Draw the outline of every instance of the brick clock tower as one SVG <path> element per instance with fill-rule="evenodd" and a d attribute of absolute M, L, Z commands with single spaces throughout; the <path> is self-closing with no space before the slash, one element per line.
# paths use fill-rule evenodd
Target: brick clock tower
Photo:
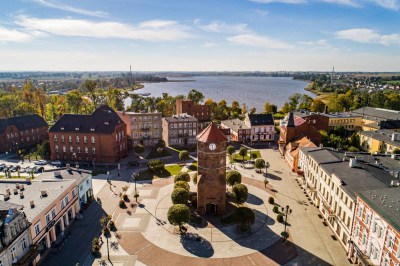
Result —
<path fill-rule="evenodd" d="M 199 214 L 214 213 L 220 215 L 224 214 L 226 205 L 226 156 L 227 140 L 225 136 L 218 128 L 215 124 L 212 123 L 207 127 L 197 136 L 198 166 L 197 202 L 197 210 Z"/>

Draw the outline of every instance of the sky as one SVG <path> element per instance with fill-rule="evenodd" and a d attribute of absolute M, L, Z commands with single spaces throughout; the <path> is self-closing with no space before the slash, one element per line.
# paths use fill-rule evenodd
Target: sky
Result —
<path fill-rule="evenodd" d="M 334 65 L 336 71 L 400 71 L 400 0 L 67 0 L 0 0 L 0 71 L 128 71 L 131 64 L 133 71 L 330 71 Z"/>

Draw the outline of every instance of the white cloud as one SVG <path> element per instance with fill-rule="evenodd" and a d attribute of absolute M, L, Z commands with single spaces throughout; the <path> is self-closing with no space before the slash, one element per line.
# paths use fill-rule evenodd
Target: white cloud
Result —
<path fill-rule="evenodd" d="M 360 3 L 359 5 L 358 1 L 354 0 L 324 0 L 322 1 L 334 4 L 345 5 L 355 7 L 360 7 Z"/>
<path fill-rule="evenodd" d="M 269 11 L 260 9 L 255 9 L 254 12 L 259 15 L 261 16 L 265 16 L 269 14 Z"/>
<path fill-rule="evenodd" d="M 32 39 L 32 35 L 22 31 L 14 29 L 9 29 L 1 27 L 0 28 L 0 42 L 26 42 L 31 40 Z"/>
<path fill-rule="evenodd" d="M 261 36 L 256 34 L 243 34 L 234 36 L 228 38 L 228 41 L 235 44 L 262 48 L 269 49 L 291 49 L 295 47 L 292 45 L 279 40 L 273 39 L 269 37 L 265 36 Z"/>
<path fill-rule="evenodd" d="M 396 10 L 396 11 L 400 9 L 400 5 L 399 0 L 373 0 L 376 4 L 382 7 L 389 9 Z"/>
<path fill-rule="evenodd" d="M 360 7 L 369 2 L 375 4 L 384 8 L 393 10 L 397 11 L 400 10 L 400 0 L 247 0 L 249 1 L 257 3 L 266 4 L 274 3 L 295 4 L 303 4 L 313 2 L 324 2 L 334 4 L 351 6 L 352 7 Z"/>
<path fill-rule="evenodd" d="M 301 41 L 297 43 L 301 45 L 302 45 L 319 49 L 328 49 L 332 47 L 325 39 L 320 39 L 322 40 L 312 41 Z"/>
<path fill-rule="evenodd" d="M 188 32 L 188 28 L 175 21 L 168 21 L 156 20 L 143 22 L 136 26 L 117 22 L 109 21 L 98 22 L 89 20 L 64 18 L 58 19 L 45 19 L 21 16 L 17 18 L 16 24 L 29 30 L 45 32 L 50 34 L 62 36 L 72 36 L 98 38 L 115 38 L 150 41 L 172 41 L 184 39 L 190 37 L 190 33 Z"/>
<path fill-rule="evenodd" d="M 338 39 L 350 40 L 355 42 L 364 43 L 379 44 L 387 46 L 394 45 L 400 45 L 400 34 L 381 34 L 374 30 L 366 28 L 353 28 L 355 29 L 350 29 L 336 32 L 335 34 Z"/>
<path fill-rule="evenodd" d="M 247 31 L 248 31 L 247 24 L 241 24 L 243 23 L 235 24 L 228 24 L 223 21 L 218 20 L 210 22 L 209 24 L 203 24 L 202 25 L 201 20 L 197 19 L 194 22 L 195 26 L 196 26 L 204 31 L 210 32 L 221 33 L 243 33 Z"/>
<path fill-rule="evenodd" d="M 107 12 L 99 11 L 94 11 L 78 8 L 54 1 L 48 0 L 32 0 L 35 2 L 47 7 L 58 9 L 75 13 L 80 14 L 91 16 L 100 17 L 105 17 L 109 14 Z"/>
<path fill-rule="evenodd" d="M 206 48 L 212 48 L 218 46 L 218 44 L 214 42 L 208 42 L 204 44 L 203 47 Z"/>

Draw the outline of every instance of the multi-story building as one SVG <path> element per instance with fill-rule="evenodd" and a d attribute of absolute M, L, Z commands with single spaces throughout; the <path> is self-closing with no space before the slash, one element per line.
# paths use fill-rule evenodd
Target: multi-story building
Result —
<path fill-rule="evenodd" d="M 52 245 L 57 245 L 61 243 L 66 235 L 66 231 L 73 221 L 79 209 L 78 198 L 78 193 L 75 180 L 63 180 L 56 182 L 54 180 L 26 181 L 14 180 L 10 181 L 0 181 L 0 192 L 5 195 L 4 200 L 8 202 L 23 206 L 23 210 L 30 225 L 30 234 L 32 239 L 32 243 L 37 251 L 31 258 L 33 265 L 40 263 L 47 254 Z"/>
<path fill-rule="evenodd" d="M 48 138 L 48 125 L 43 118 L 36 114 L 27 115 L 8 118 L 0 119 L 0 153 L 9 152 L 14 152 L 19 150 L 36 146 L 37 144 L 41 144 L 44 140 Z"/>
<path fill-rule="evenodd" d="M 360 145 L 363 150 L 372 153 L 393 153 L 396 149 L 400 149 L 400 133 L 391 130 L 387 130 L 367 131 L 362 131 L 358 134 L 360 134 Z"/>
<path fill-rule="evenodd" d="M 85 204 L 89 203 L 93 198 L 92 172 L 89 170 L 85 170 L 77 168 L 73 168 L 68 165 L 66 169 L 51 171 L 46 171 L 39 175 L 36 179 L 41 180 L 52 180 L 56 181 L 69 180 L 74 180 L 76 185 L 76 191 L 78 191 L 79 205 L 79 209 Z"/>
<path fill-rule="evenodd" d="M 291 111 L 288 116 L 281 121 L 280 129 L 279 144 L 279 151 L 283 156 L 286 152 L 286 146 L 291 142 L 301 137 L 306 137 L 317 146 L 321 144 L 322 136 L 319 131 L 323 130 L 328 131 L 329 118 L 321 114 L 313 113 L 300 113 L 299 115 L 295 115 Z"/>
<path fill-rule="evenodd" d="M 357 193 L 357 207 L 355 212 L 355 216 L 348 254 L 353 263 L 360 265 L 372 265 L 393 266 L 400 265 L 400 203 L 399 198 L 400 192 L 400 188 L 387 188 L 367 191 Z"/>
<path fill-rule="evenodd" d="M 355 157 L 352 157 L 324 148 L 317 149 L 313 148 L 300 148 L 299 164 L 304 174 L 303 186 L 313 203 L 318 208 L 327 224 L 331 229 L 336 237 L 346 250 L 349 245 L 355 209 L 356 209 L 356 193 L 376 189 L 381 189 L 390 187 L 393 176 L 383 170 L 378 168 Z"/>
<path fill-rule="evenodd" d="M 242 143 L 249 143 L 251 140 L 251 128 L 242 121 L 236 118 L 237 119 L 233 119 L 225 120 L 221 121 L 221 128 L 224 129 L 229 129 L 230 131 L 230 136 L 229 141 L 237 142 Z"/>
<path fill-rule="evenodd" d="M 209 105 L 201 104 L 194 104 L 192 100 L 177 99 L 176 102 L 176 114 L 178 115 L 183 114 L 187 114 L 195 117 L 198 121 L 198 132 L 200 132 L 211 123 L 211 108 Z"/>
<path fill-rule="evenodd" d="M 362 130 L 367 131 L 374 130 L 385 129 L 400 130 L 400 123 L 397 121 L 400 120 L 400 111 L 391 110 L 387 109 L 379 108 L 367 107 L 363 107 L 356 110 L 352 111 L 353 114 L 362 115 Z"/>
<path fill-rule="evenodd" d="M 274 141 L 275 130 L 275 126 L 274 119 L 272 114 L 250 114 L 246 113 L 245 117 L 244 122 L 247 126 L 251 128 L 251 134 L 250 138 L 251 142 L 257 142 Z"/>
<path fill-rule="evenodd" d="M 95 110 L 91 115 L 64 114 L 49 130 L 49 139 L 51 151 L 51 160 L 78 161 L 105 163 L 117 162 L 127 155 L 127 146 L 126 125 L 121 119 L 116 112 L 106 105 L 102 105 Z"/>
<path fill-rule="evenodd" d="M 291 142 L 286 146 L 286 150 L 285 155 L 284 157 L 293 172 L 296 172 L 300 174 L 298 164 L 299 158 L 299 152 L 300 148 L 306 147 L 311 148 L 316 148 L 316 145 L 309 140 L 308 138 L 304 137 L 302 137 Z"/>
<path fill-rule="evenodd" d="M 196 139 L 198 128 L 197 120 L 195 117 L 185 114 L 181 114 L 179 115 L 175 115 L 171 117 L 166 117 L 162 118 L 162 124 L 163 132 L 162 137 L 165 142 L 166 146 L 195 146 L 197 143 Z"/>
<path fill-rule="evenodd" d="M 133 112 L 127 112 L 123 111 L 121 112 L 117 112 L 120 117 L 125 123 L 127 126 L 127 135 L 131 137 L 133 142 L 134 146 L 138 145 L 147 146 L 154 146 L 162 137 L 162 112 L 152 112 L 154 113 L 144 112 L 139 113 Z"/>
<path fill-rule="evenodd" d="M 350 131 L 359 130 L 362 128 L 362 115 L 349 112 L 339 112 L 335 113 L 324 113 L 323 115 L 328 117 L 329 119 L 328 127 L 331 128 L 335 128 L 341 126 L 343 126 L 345 129 Z"/>
<path fill-rule="evenodd" d="M 32 242 L 29 230 L 30 225 L 23 211 L 23 206 L 3 201 L 0 201 L 0 231 L 1 235 L 0 248 L 0 265 L 29 265 L 31 262 L 30 258 L 35 255 L 36 249 L 32 246 Z"/>

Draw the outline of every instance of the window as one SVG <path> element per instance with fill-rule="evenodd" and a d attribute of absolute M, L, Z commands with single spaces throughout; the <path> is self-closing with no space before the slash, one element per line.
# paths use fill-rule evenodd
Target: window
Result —
<path fill-rule="evenodd" d="M 66 146 L 62 146 L 64 147 L 62 148 L 64 153 L 66 152 Z"/>
<path fill-rule="evenodd" d="M 78 151 L 76 152 L 81 153 L 81 149 L 78 145 L 77 150 Z"/>
<path fill-rule="evenodd" d="M 80 137 L 78 136 L 76 136 L 76 143 L 80 143 Z"/>
<path fill-rule="evenodd" d="M 38 222 L 34 227 L 35 234 L 38 235 L 40 232 L 40 222 Z"/>
<path fill-rule="evenodd" d="M 91 143 L 94 144 L 95 142 L 95 137 L 93 135 L 91 138 Z"/>
<path fill-rule="evenodd" d="M 46 217 L 46 223 L 49 224 L 51 220 L 50 214 L 47 214 Z"/>
<path fill-rule="evenodd" d="M 58 152 L 59 150 L 59 149 L 58 145 L 55 145 L 55 152 Z"/>
<path fill-rule="evenodd" d="M 65 140 L 64 135 L 61 135 L 61 142 L 64 142 Z"/>
<path fill-rule="evenodd" d="M 359 207 L 358 216 L 361 217 L 362 217 L 363 211 L 363 207 L 361 206 Z"/>
<path fill-rule="evenodd" d="M 394 246 L 395 238 L 389 235 L 387 239 L 386 246 L 390 249 L 392 249 Z"/>
<path fill-rule="evenodd" d="M 365 231 L 362 236 L 362 245 L 365 245 L 366 241 L 366 236 Z"/>
<path fill-rule="evenodd" d="M 17 256 L 16 252 L 16 248 L 14 246 L 11 250 L 11 252 L 13 263 L 14 261 L 15 260 Z"/>
<path fill-rule="evenodd" d="M 84 136 L 84 143 L 87 143 L 87 136 Z"/>
<path fill-rule="evenodd" d="M 75 189 L 73 189 L 72 192 L 72 197 L 75 197 L 76 193 Z"/>
<path fill-rule="evenodd" d="M 359 236 L 360 226 L 358 225 L 357 224 L 355 236 L 358 237 Z"/>
<path fill-rule="evenodd" d="M 92 149 L 92 154 L 96 154 L 96 148 L 94 146 Z"/>
<path fill-rule="evenodd" d="M 25 238 L 23 238 L 22 241 L 22 248 L 24 252 L 27 247 L 27 243 Z"/>
<path fill-rule="evenodd" d="M 73 146 L 70 146 L 70 152 L 73 153 L 74 151 L 74 150 Z"/>
<path fill-rule="evenodd" d="M 56 208 L 52 209 L 51 213 L 52 215 L 53 220 L 56 216 L 56 209 L 54 209 Z"/>
<path fill-rule="evenodd" d="M 57 135 L 54 135 L 54 142 L 57 142 L 58 138 L 57 139 Z"/>

